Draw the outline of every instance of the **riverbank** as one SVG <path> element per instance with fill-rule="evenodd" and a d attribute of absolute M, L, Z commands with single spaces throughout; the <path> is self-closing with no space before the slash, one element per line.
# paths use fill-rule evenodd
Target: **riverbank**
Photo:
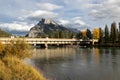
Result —
<path fill-rule="evenodd" d="M 99 43 L 101 44 L 96 44 L 92 46 L 94 47 L 120 47 L 120 43 Z"/>
<path fill-rule="evenodd" d="M 28 65 L 23 62 L 24 59 L 26 58 L 30 58 L 32 56 L 30 52 L 31 48 L 30 46 L 23 41 L 22 42 L 20 41 L 16 41 L 16 44 L 14 41 L 10 41 L 12 42 L 8 45 L 5 45 L 1 43 L 0 44 L 0 80 L 46 80 L 42 74 L 35 69 L 35 68 Z"/>

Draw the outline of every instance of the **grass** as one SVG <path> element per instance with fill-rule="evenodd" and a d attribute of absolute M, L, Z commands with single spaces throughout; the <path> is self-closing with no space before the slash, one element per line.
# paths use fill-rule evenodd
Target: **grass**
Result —
<path fill-rule="evenodd" d="M 44 75 L 39 74 L 39 72 L 37 71 L 32 67 L 23 63 L 22 61 L 15 57 L 7 57 L 3 58 L 0 62 L 0 70 L 1 68 L 0 73 L 0 80 L 44 80 L 46 79 L 42 76 Z"/>

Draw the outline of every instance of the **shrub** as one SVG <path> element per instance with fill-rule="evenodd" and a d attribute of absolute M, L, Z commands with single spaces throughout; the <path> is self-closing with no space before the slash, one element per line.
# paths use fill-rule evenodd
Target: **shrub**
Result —
<path fill-rule="evenodd" d="M 23 59 L 27 57 L 30 57 L 30 49 L 31 49 L 29 45 L 23 41 L 19 41 L 19 40 L 17 41 L 11 41 L 10 44 L 6 45 L 2 45 L 4 44 L 0 43 L 0 80 L 45 80 L 45 78 L 38 72 L 32 67 L 27 65 L 22 62 L 22 58 Z"/>
<path fill-rule="evenodd" d="M 27 57 L 28 57 L 32 56 L 30 54 L 30 49 L 31 49 L 29 45 L 30 44 L 28 44 L 23 41 L 18 41 L 20 40 L 14 42 L 14 41 L 9 42 L 11 43 L 4 46 L 6 47 L 1 48 L 0 46 L 1 50 L 0 49 L 2 56 L 1 54 L 2 57 L 7 56 L 15 56 L 19 58 L 19 59 L 23 59 Z M 2 44 L 1 46 L 3 46 Z"/>
<path fill-rule="evenodd" d="M 4 56 L 3 51 L 5 48 L 5 47 L 0 41 L 0 59 Z"/>

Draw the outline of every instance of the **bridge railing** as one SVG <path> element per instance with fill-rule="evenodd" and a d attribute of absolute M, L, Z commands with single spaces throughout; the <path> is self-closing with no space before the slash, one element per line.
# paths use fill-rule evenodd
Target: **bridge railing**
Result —
<path fill-rule="evenodd" d="M 55 43 L 59 42 L 57 43 L 63 42 L 67 42 L 65 43 L 70 42 L 80 42 L 84 40 L 80 39 L 73 39 L 75 38 L 71 39 L 65 39 L 51 38 L 0 38 L 0 42 L 5 43 L 3 44 L 7 44 L 11 42 L 12 41 L 19 41 L 17 40 L 21 41 L 25 41 L 31 44 L 34 43 L 41 43 L 39 42 L 43 43 L 47 43 L 45 42 L 51 43 L 49 42 L 53 43 L 51 42 L 57 42 Z M 98 40 L 94 39 L 91 39 L 87 41 L 90 41 L 94 43 L 94 42 L 98 42 Z"/>

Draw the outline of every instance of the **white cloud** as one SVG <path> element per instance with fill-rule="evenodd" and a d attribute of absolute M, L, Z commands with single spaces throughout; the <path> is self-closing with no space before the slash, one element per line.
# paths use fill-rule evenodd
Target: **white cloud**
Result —
<path fill-rule="evenodd" d="M 66 25 L 70 24 L 70 21 L 62 19 L 59 19 L 59 24 Z"/>
<path fill-rule="evenodd" d="M 90 10 L 92 11 L 88 14 L 93 16 L 93 20 L 102 19 L 108 17 L 108 14 L 106 13 L 104 13 L 98 10 L 94 9 L 92 10 Z"/>
<path fill-rule="evenodd" d="M 83 26 L 87 26 L 87 23 L 83 21 L 81 17 L 75 17 L 73 18 L 68 20 L 64 19 L 59 19 L 57 20 L 59 24 L 61 24 L 67 26 L 69 25 L 71 28 L 73 26 L 76 25 L 79 27 Z M 71 24 L 72 26 L 70 26 Z M 77 28 L 77 27 L 76 26 L 76 28 Z"/>
<path fill-rule="evenodd" d="M 90 2 L 91 4 L 93 0 L 64 0 L 64 3 L 71 8 L 82 10 L 85 10 L 89 7 L 87 7 Z"/>
<path fill-rule="evenodd" d="M 101 3 L 97 4 L 93 4 L 89 3 L 84 6 L 89 9 L 91 8 L 95 8 L 98 7 L 103 6 Z"/>
<path fill-rule="evenodd" d="M 75 17 L 71 20 L 72 24 L 71 27 L 72 25 L 74 29 L 75 28 L 79 30 L 91 29 L 93 28 L 89 25 L 91 24 L 89 24 L 82 19 L 82 17 L 78 17 L 80 16 L 76 17 Z"/>
<path fill-rule="evenodd" d="M 86 24 L 82 19 L 81 17 L 74 17 L 72 20 L 73 23 L 78 25 L 81 26 L 86 26 Z"/>
<path fill-rule="evenodd" d="M 86 23 L 80 20 L 75 20 L 74 23 L 77 24 L 82 25 L 80 26 L 85 26 L 86 24 Z"/>
<path fill-rule="evenodd" d="M 110 20 L 115 20 L 115 21 L 120 19 L 120 0 L 106 0 L 102 2 L 97 6 L 93 6 L 91 7 L 95 9 L 93 10 L 91 10 L 90 15 L 91 15 L 96 19 L 100 20 L 101 19 L 106 19 L 106 18 Z"/>
<path fill-rule="evenodd" d="M 89 24 L 88 24 L 84 21 L 83 21 L 81 17 L 77 16 L 79 17 L 75 17 L 73 18 L 68 20 L 62 19 L 60 19 L 58 20 L 60 24 L 65 25 L 67 27 L 74 28 L 79 30 L 83 30 L 89 28 L 91 28 Z"/>
<path fill-rule="evenodd" d="M 81 20 L 83 18 L 79 17 L 75 17 L 71 20 Z"/>
<path fill-rule="evenodd" d="M 27 19 L 39 21 L 41 18 L 54 18 L 58 17 L 59 14 L 54 12 L 42 10 L 37 10 L 35 11 L 28 11 L 27 14 L 21 17 L 18 18 L 22 20 L 23 20 Z"/>
<path fill-rule="evenodd" d="M 25 31 L 29 31 L 32 26 L 33 28 L 33 24 L 28 24 L 24 22 L 15 22 L 11 23 L 4 23 L 0 24 L 0 28 L 8 31 L 19 31 L 24 32 Z"/>
<path fill-rule="evenodd" d="M 59 9 L 63 8 L 63 6 L 55 5 L 57 4 L 45 3 L 37 3 L 37 5 L 40 9 L 45 10 L 51 10 L 49 11 Z"/>

